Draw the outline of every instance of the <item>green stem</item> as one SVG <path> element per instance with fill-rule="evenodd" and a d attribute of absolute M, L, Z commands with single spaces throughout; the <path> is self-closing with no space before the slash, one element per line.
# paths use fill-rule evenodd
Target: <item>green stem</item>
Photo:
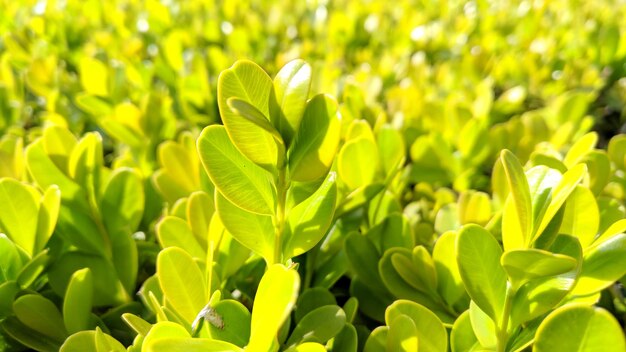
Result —
<path fill-rule="evenodd" d="M 285 207 L 287 190 L 289 186 L 286 181 L 286 168 L 282 167 L 279 171 L 278 180 L 276 187 L 277 191 L 277 207 L 275 219 L 275 239 L 273 263 L 282 263 L 282 235 L 284 231 L 285 219 L 286 221 Z"/>
<path fill-rule="evenodd" d="M 496 328 L 497 340 L 497 352 L 505 352 L 507 342 L 509 337 L 508 334 L 508 325 L 512 307 L 513 299 L 518 289 L 509 284 L 507 287 L 505 298 L 504 309 L 502 316 L 500 320 L 500 326 Z"/>

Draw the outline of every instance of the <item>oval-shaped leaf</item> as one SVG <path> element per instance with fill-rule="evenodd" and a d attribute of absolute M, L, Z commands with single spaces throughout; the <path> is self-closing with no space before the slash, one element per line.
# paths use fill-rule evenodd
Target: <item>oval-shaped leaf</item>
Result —
<path fill-rule="evenodd" d="M 49 300 L 38 294 L 27 294 L 20 297 L 13 302 L 13 310 L 17 318 L 25 325 L 34 330 L 59 342 L 64 341 L 68 334 L 65 328 L 62 316 L 56 306 Z"/>
<path fill-rule="evenodd" d="M 417 351 L 424 352 L 447 352 L 448 338 L 445 327 L 436 315 L 428 309 L 414 302 L 403 300 L 397 300 L 387 308 L 385 315 L 385 320 L 388 325 L 396 320 L 399 316 L 404 315 L 412 319 L 415 325 L 417 334 L 419 347 Z"/>
<path fill-rule="evenodd" d="M 502 254 L 502 249 L 494 237 L 485 229 L 477 225 L 467 225 L 458 233 L 456 244 L 456 255 L 461 277 L 468 293 L 474 302 L 490 317 L 497 322 L 501 319 L 507 285 L 506 274 L 500 263 L 500 258 Z"/>
<path fill-rule="evenodd" d="M 145 196 L 142 179 L 138 172 L 129 168 L 120 168 L 113 171 L 109 180 L 105 187 L 100 203 L 100 208 L 105 226 L 110 233 L 121 233 L 128 236 L 136 230 L 142 218 L 144 208 Z"/>
<path fill-rule="evenodd" d="M 537 331 L 533 351 L 542 352 L 585 352 L 589 351 L 618 352 L 626 351 L 626 344 L 623 331 L 616 319 L 608 312 L 601 308 L 590 307 L 585 305 L 568 305 L 559 308 L 553 312 L 542 322 Z"/>
<path fill-rule="evenodd" d="M 343 328 L 346 321 L 346 317 L 344 312 L 339 306 L 333 305 L 326 305 L 313 310 L 306 315 L 300 320 L 285 345 L 291 347 L 306 342 L 312 342 L 325 343 L 339 333 Z"/>
<path fill-rule="evenodd" d="M 564 206 L 564 213 L 559 232 L 561 234 L 567 234 L 578 238 L 583 248 L 588 247 L 594 240 L 599 228 L 600 220 L 600 215 L 598 206 L 595 197 L 589 188 L 578 185 L 571 193 L 567 199 Z"/>
<path fill-rule="evenodd" d="M 211 337 L 215 339 L 231 343 L 240 347 L 244 347 L 248 342 L 250 335 L 251 314 L 245 306 L 237 301 L 228 299 L 217 302 L 212 309 L 215 315 L 218 319 L 213 320 L 207 318 L 207 321 Z"/>
<path fill-rule="evenodd" d="M 51 185 L 45 192 L 40 203 L 37 223 L 36 240 L 34 249 L 34 253 L 41 251 L 45 246 L 54 231 L 57 221 L 60 209 L 61 201 L 61 193 L 57 185 Z"/>
<path fill-rule="evenodd" d="M 283 256 L 285 260 L 302 254 L 314 247 L 322 238 L 328 230 L 331 224 L 333 218 L 337 196 L 336 181 L 336 174 L 332 171 L 317 191 L 307 199 L 290 210 L 287 219 L 288 230 L 283 240 Z"/>
<path fill-rule="evenodd" d="M 239 60 L 230 68 L 221 73 L 218 80 L 217 99 L 221 117 L 228 134 L 232 138 L 232 142 L 243 155 L 254 163 L 269 170 L 274 170 L 277 166 L 281 166 L 284 159 L 284 148 L 277 142 L 273 136 L 254 123 L 243 117 L 229 107 L 227 103 L 228 99 L 233 97 L 245 100 L 260 111 L 267 120 L 269 116 L 269 101 L 272 88 L 272 82 L 269 76 L 256 64 L 247 60 Z"/>
<path fill-rule="evenodd" d="M 65 294 L 63 306 L 63 317 L 65 326 L 70 334 L 89 329 L 91 320 L 91 312 L 93 297 L 93 280 L 91 272 L 88 267 L 75 272 L 72 276 L 69 283 Z"/>
<path fill-rule="evenodd" d="M 275 230 L 273 225 L 272 218 L 268 216 L 250 213 L 236 206 L 220 194 L 216 192 L 216 204 L 217 212 L 223 225 L 234 238 L 246 247 L 264 258 L 270 264 L 274 259 Z"/>
<path fill-rule="evenodd" d="M 22 183 L 16 180 L 8 178 L 4 178 L 0 180 L 0 226 L 6 233 L 13 242 L 19 246 L 32 257 L 36 242 L 37 219 L 39 211 L 39 192 L 33 187 Z"/>
<path fill-rule="evenodd" d="M 378 165 L 379 160 L 377 147 L 375 142 L 371 139 L 365 137 L 361 137 L 349 141 L 342 147 L 338 155 L 338 168 L 339 176 L 351 190 L 371 184 L 374 179 Z"/>
<path fill-rule="evenodd" d="M 502 266 L 507 273 L 509 277 L 518 287 L 528 281 L 536 278 L 552 276 L 564 273 L 574 269 L 577 265 L 576 259 L 568 256 L 537 249 L 528 249 L 524 250 L 514 250 L 505 252 L 501 258 L 501 262 Z"/>
<path fill-rule="evenodd" d="M 458 317 L 453 326 L 450 337 L 450 343 L 452 352 L 467 352 L 476 350 L 481 348 L 480 344 L 474 333 L 469 315 L 469 311 L 466 311 Z"/>
<path fill-rule="evenodd" d="M 230 140 L 225 128 L 218 125 L 214 125 L 205 128 L 198 139 L 197 146 L 201 161 L 211 180 L 223 196 L 237 206 L 250 212 L 266 215 L 274 215 L 275 199 L 270 174 L 249 160 L 237 150 Z"/>
<path fill-rule="evenodd" d="M 204 260 L 206 256 L 205 252 L 197 241 L 188 225 L 184 220 L 174 216 L 166 216 L 157 223 L 156 228 L 157 238 L 162 248 L 173 247 L 177 247 L 183 249 L 191 256 L 200 260 Z"/>
<path fill-rule="evenodd" d="M 501 154 L 502 165 L 506 174 L 510 192 L 510 197 L 511 201 L 514 206 L 505 207 L 503 215 L 503 239 L 504 245 L 507 250 L 523 248 L 527 245 L 533 226 L 533 216 L 529 185 L 519 160 L 508 150 L 504 150 Z"/>
<path fill-rule="evenodd" d="M 595 244 L 585 252 L 581 272 L 577 283 L 573 293 L 579 295 L 585 295 L 601 291 L 626 274 L 626 234 L 619 234 L 609 238 L 602 242 Z"/>
<path fill-rule="evenodd" d="M 387 336 L 387 351 L 410 352 L 420 351 L 418 347 L 418 335 L 416 326 L 412 319 L 405 315 L 401 314 L 389 323 L 389 330 Z"/>
<path fill-rule="evenodd" d="M 288 152 L 288 162 L 291 178 L 296 181 L 304 182 L 318 179 L 327 173 L 334 159 L 340 140 L 340 121 L 338 113 L 338 105 L 334 99 L 326 95 L 316 95 L 307 103 L 302 120 L 294 140 Z"/>
<path fill-rule="evenodd" d="M 300 278 L 297 272 L 280 264 L 271 265 L 261 279 L 255 298 L 252 313 L 251 333 L 250 342 L 246 350 L 257 352 L 264 352 L 269 351 L 272 345 L 277 342 L 277 335 L 280 328 L 292 310 L 296 301 L 300 284 Z"/>
<path fill-rule="evenodd" d="M 289 145 L 300 126 L 309 92 L 311 81 L 311 66 L 304 61 L 298 59 L 287 63 L 277 74 L 273 82 L 273 89 L 270 96 L 270 118 L 273 124 L 278 130 L 285 140 L 286 144 Z"/>
<path fill-rule="evenodd" d="M 156 270 L 161 288 L 168 302 L 175 311 L 188 323 L 192 323 L 198 314 L 206 304 L 206 289 L 203 274 L 191 256 L 181 249 L 176 247 L 170 247 L 161 251 L 157 257 Z"/>

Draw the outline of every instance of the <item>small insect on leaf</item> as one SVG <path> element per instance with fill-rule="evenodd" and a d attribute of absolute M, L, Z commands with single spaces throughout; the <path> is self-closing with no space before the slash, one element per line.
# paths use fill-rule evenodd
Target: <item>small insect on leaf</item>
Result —
<path fill-rule="evenodd" d="M 192 324 L 192 331 L 195 333 L 200 331 L 204 322 L 204 321 L 208 321 L 212 325 L 217 328 L 221 330 L 224 328 L 224 323 L 221 315 L 214 309 L 210 305 L 206 305 L 199 313 L 196 318 Z"/>

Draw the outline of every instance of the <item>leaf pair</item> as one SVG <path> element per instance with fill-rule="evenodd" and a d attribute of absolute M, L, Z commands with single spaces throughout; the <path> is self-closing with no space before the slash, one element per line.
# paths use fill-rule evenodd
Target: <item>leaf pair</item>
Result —
<path fill-rule="evenodd" d="M 560 209 L 586 173 L 586 168 L 584 164 L 578 164 L 574 166 L 561 177 L 558 173 L 544 166 L 531 169 L 525 174 L 521 165 L 516 157 L 509 150 L 504 150 L 501 154 L 501 161 L 506 174 L 510 192 L 510 196 L 505 204 L 502 220 L 502 239 L 506 250 L 530 248 L 538 241 L 538 245 L 548 246 L 556 232 L 549 227 Z"/>

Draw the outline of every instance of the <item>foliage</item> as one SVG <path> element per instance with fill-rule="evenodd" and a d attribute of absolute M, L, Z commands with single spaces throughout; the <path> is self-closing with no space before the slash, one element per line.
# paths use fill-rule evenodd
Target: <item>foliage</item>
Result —
<path fill-rule="evenodd" d="M 13 351 L 348 351 L 623 351 L 626 305 L 626 134 L 626 87 L 624 9 L 607 1 L 493 2 L 482 1 L 439 4 L 429 1 L 357 2 L 172 1 L 0 1 L 0 350 Z"/>

